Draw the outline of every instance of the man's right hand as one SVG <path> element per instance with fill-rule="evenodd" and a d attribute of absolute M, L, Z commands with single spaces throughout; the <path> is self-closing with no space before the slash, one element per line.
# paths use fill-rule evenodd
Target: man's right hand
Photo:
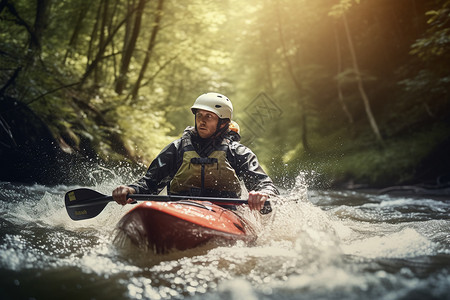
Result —
<path fill-rule="evenodd" d="M 127 195 L 136 193 L 135 189 L 128 186 L 121 185 L 114 189 L 112 193 L 113 199 L 119 204 L 124 205 L 133 202 L 134 200 L 130 198 L 127 199 Z"/>

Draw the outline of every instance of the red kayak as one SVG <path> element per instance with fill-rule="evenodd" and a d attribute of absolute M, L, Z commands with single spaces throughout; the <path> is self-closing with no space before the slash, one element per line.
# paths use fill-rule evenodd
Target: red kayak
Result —
<path fill-rule="evenodd" d="M 239 240 L 250 242 L 254 241 L 256 238 L 254 231 L 248 223 L 242 218 L 233 212 L 209 202 L 187 200 L 189 201 L 165 202 L 156 202 L 152 201 L 142 202 L 128 212 L 118 223 L 118 229 L 124 233 L 134 244 L 152 250 L 156 253 L 166 253 L 172 250 L 187 250 L 210 242 L 229 243 L 233 243 Z"/>

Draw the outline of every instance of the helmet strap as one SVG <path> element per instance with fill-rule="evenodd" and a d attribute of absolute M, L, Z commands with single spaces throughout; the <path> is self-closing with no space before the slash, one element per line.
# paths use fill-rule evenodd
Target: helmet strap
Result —
<path fill-rule="evenodd" d="M 219 118 L 215 133 L 211 136 L 214 138 L 220 136 L 225 132 L 228 130 L 229 126 L 229 122 L 225 123 L 227 124 L 221 128 L 222 124 L 224 124 L 224 119 L 221 119 Z"/>

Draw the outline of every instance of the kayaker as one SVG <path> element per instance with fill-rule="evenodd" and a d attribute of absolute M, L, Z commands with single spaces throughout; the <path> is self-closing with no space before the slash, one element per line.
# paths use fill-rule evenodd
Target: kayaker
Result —
<path fill-rule="evenodd" d="M 127 200 L 127 194 L 158 194 L 166 187 L 169 194 L 229 198 L 235 198 L 241 196 L 241 187 L 240 180 L 242 180 L 248 192 L 248 205 L 251 210 L 261 210 L 269 196 L 280 194 L 270 178 L 261 167 L 255 154 L 247 147 L 239 143 L 240 139 L 239 128 L 236 123 L 232 122 L 233 108 L 231 101 L 224 95 L 217 93 L 206 93 L 198 97 L 191 108 L 191 110 L 195 117 L 195 127 L 190 126 L 186 128 L 181 138 L 178 139 L 166 146 L 150 165 L 144 177 L 129 185 L 121 185 L 114 189 L 112 193 L 114 201 L 122 205 L 133 202 L 132 198 Z"/>

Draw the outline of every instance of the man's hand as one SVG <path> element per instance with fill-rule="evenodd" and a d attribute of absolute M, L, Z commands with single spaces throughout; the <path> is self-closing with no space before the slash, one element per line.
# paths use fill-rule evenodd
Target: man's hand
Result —
<path fill-rule="evenodd" d="M 252 210 L 256 210 L 260 211 L 263 207 L 265 202 L 270 197 L 265 193 L 257 191 L 250 191 L 248 197 L 248 204 L 250 209 Z"/>
<path fill-rule="evenodd" d="M 132 188 L 127 186 L 121 185 L 114 189 L 112 193 L 113 198 L 118 204 L 125 205 L 125 204 L 133 202 L 134 200 L 130 198 L 127 199 L 127 195 L 129 194 L 133 194 L 136 192 L 135 189 Z"/>

